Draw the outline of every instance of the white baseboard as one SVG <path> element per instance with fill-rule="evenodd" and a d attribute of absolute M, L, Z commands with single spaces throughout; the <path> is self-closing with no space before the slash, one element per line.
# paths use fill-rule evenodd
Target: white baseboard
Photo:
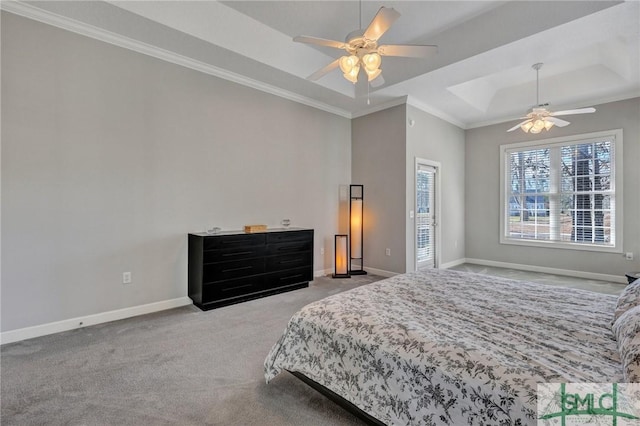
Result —
<path fill-rule="evenodd" d="M 595 273 L 591 272 L 570 270 L 538 266 L 494 261 L 481 259 L 467 258 L 462 263 L 469 263 L 481 265 L 528 271 L 545 273 L 557 275 L 577 277 L 581 278 L 627 284 L 627 280 L 623 274 L 619 275 L 615 275 Z"/>
<path fill-rule="evenodd" d="M 187 297 L 173 299 L 121 309 L 80 317 L 19 329 L 7 331 L 0 333 L 0 344 L 5 344 L 42 336 L 85 327 L 108 322 L 160 311 L 174 308 L 191 304 L 193 302 Z"/>
<path fill-rule="evenodd" d="M 379 269 L 365 266 L 364 269 L 367 273 L 380 276 L 387 277 L 391 277 L 397 275 L 398 275 L 398 273 Z"/>
<path fill-rule="evenodd" d="M 398 273 L 369 267 L 365 266 L 364 269 L 368 273 L 385 277 L 391 277 L 398 274 Z M 325 276 L 333 274 L 333 269 L 326 269 L 314 272 L 314 277 L 318 277 Z"/>
<path fill-rule="evenodd" d="M 439 265 L 439 269 L 446 269 L 454 267 L 462 264 L 466 262 L 468 260 L 464 258 L 461 259 L 459 259 L 449 262 L 443 263 Z"/>
<path fill-rule="evenodd" d="M 314 271 L 314 275 L 313 273 L 314 278 L 316 277 L 320 277 L 329 275 L 333 273 L 333 269 L 326 269 L 322 270 Z"/>

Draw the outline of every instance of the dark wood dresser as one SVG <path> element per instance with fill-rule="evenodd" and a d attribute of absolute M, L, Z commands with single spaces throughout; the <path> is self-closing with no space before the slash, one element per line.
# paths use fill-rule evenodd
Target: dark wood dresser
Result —
<path fill-rule="evenodd" d="M 212 235 L 205 234 L 188 234 L 188 294 L 196 306 L 203 310 L 215 308 L 265 296 L 306 287 L 313 278 L 313 245 L 314 231 L 310 229 L 291 228 L 293 229 L 273 229 L 256 233 L 245 233 L 241 231 L 225 232 Z"/>

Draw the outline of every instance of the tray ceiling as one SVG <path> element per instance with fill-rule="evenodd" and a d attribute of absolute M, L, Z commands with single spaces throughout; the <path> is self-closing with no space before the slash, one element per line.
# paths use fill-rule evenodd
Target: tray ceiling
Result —
<path fill-rule="evenodd" d="M 394 8 L 402 15 L 380 41 L 391 44 L 438 44 L 438 55 L 425 59 L 384 57 L 382 67 L 385 85 L 359 91 L 336 71 L 315 82 L 306 81 L 307 76 L 340 56 L 339 50 L 294 43 L 292 37 L 302 34 L 342 41 L 349 32 L 359 27 L 359 2 L 353 1 L 152 1 L 82 1 L 2 2 L 2 9 L 162 58 L 348 117 L 356 117 L 406 100 L 412 104 L 463 128 L 469 128 L 516 119 L 535 103 L 535 73 L 530 66 L 538 61 L 545 64 L 540 73 L 540 100 L 551 104 L 554 110 L 580 107 L 640 96 L 640 3 L 636 1 L 362 1 L 362 26 L 366 27 L 381 6 Z"/>

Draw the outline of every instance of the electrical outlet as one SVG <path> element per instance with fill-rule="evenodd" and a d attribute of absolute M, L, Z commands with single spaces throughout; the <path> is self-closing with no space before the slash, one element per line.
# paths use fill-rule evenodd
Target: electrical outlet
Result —
<path fill-rule="evenodd" d="M 325 254 L 325 250 L 324 247 L 321 247 L 320 250 L 320 254 L 323 255 Z"/>
<path fill-rule="evenodd" d="M 122 283 L 125 284 L 130 284 L 132 281 L 132 276 L 131 272 L 123 272 L 122 277 Z"/>
<path fill-rule="evenodd" d="M 391 256 L 391 252 L 390 248 L 386 248 L 385 251 L 386 256 Z"/>
<path fill-rule="evenodd" d="M 626 260 L 633 260 L 634 258 L 633 252 L 626 252 L 624 256 Z"/>

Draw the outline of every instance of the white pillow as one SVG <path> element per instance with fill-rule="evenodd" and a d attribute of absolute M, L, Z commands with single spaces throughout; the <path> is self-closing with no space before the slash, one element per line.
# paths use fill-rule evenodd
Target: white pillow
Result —
<path fill-rule="evenodd" d="M 616 338 L 619 352 L 623 368 L 625 381 L 629 383 L 640 383 L 640 305 L 632 308 L 620 315 L 613 325 L 613 332 Z"/>
<path fill-rule="evenodd" d="M 640 278 L 632 283 L 626 286 L 620 295 L 617 302 L 616 308 L 613 319 L 612 324 L 625 312 L 631 308 L 640 305 Z"/>

